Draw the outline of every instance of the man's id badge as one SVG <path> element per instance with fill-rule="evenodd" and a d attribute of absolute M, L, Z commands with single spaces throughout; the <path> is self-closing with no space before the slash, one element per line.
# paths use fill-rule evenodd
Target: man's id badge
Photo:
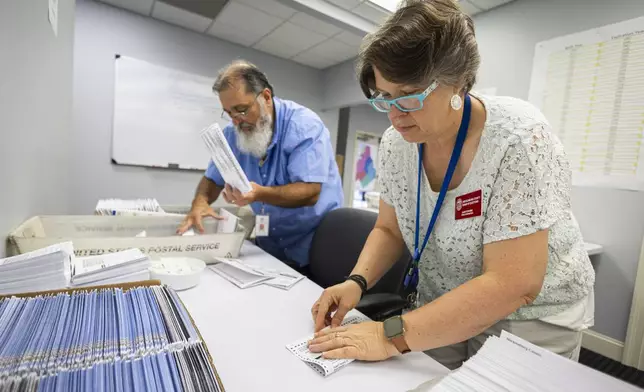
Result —
<path fill-rule="evenodd" d="M 255 232 L 256 237 L 264 236 L 268 236 L 269 234 L 269 216 L 267 215 L 257 215 L 256 217 Z"/>

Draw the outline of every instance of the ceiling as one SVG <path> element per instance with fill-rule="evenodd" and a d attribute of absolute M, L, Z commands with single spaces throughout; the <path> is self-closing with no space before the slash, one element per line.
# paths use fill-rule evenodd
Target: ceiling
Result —
<path fill-rule="evenodd" d="M 390 14 L 399 0 L 97 0 L 194 31 L 206 34 L 319 69 L 323 69 L 355 57 L 363 36 L 367 33 L 375 30 L 380 22 Z M 458 0 L 463 10 L 472 16 L 513 0 Z"/>

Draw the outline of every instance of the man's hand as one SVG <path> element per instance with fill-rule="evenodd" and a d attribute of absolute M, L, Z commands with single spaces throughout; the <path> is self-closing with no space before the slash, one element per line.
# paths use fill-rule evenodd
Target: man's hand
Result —
<path fill-rule="evenodd" d="M 239 207 L 243 207 L 249 204 L 259 200 L 259 196 L 263 191 L 265 187 L 262 186 L 254 182 L 250 182 L 252 190 L 244 194 L 243 194 L 238 190 L 232 187 L 227 183 L 222 193 L 225 201 L 230 204 L 233 204 Z"/>
<path fill-rule="evenodd" d="M 202 221 L 203 217 L 209 216 L 219 220 L 224 218 L 220 216 L 205 202 L 195 204 L 180 226 L 177 230 L 177 234 L 181 235 L 191 228 L 194 225 L 201 234 L 205 232 Z"/>

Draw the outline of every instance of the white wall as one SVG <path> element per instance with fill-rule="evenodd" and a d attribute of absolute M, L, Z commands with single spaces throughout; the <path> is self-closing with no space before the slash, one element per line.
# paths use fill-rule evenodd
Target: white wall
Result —
<path fill-rule="evenodd" d="M 4 1 L 0 2 L 0 103 L 0 133 L 2 137 L 0 144 L 0 232 L 8 233 L 23 221 L 31 216 L 43 214 L 66 213 L 68 209 L 69 175 L 69 146 L 72 117 L 72 79 L 74 16 L 74 0 L 60 1 L 58 11 L 58 35 L 55 36 L 48 21 L 48 0 L 18 0 Z M 5 255 L 5 248 L 0 246 L 0 256 Z"/>
<path fill-rule="evenodd" d="M 324 94 L 323 109 L 334 108 L 349 107 L 363 104 L 367 101 L 358 84 L 355 72 L 355 60 L 350 60 L 329 68 L 323 71 L 323 80 L 325 88 Z"/>
<path fill-rule="evenodd" d="M 369 104 L 350 107 L 348 137 L 346 148 L 344 176 L 343 181 L 344 198 L 346 206 L 351 206 L 353 198 L 351 192 L 354 175 L 354 163 L 356 132 L 364 132 L 373 134 L 378 136 L 382 136 L 385 130 L 391 126 L 387 114 L 375 111 Z"/>
<path fill-rule="evenodd" d="M 327 110 L 317 111 L 320 117 L 327 127 L 330 133 L 330 139 L 334 152 L 336 147 L 338 132 L 339 109 L 331 109 Z"/>
<path fill-rule="evenodd" d="M 174 171 L 120 166 L 111 164 L 111 147 L 114 69 L 114 55 L 118 53 L 175 69 L 214 77 L 219 69 L 236 58 L 244 58 L 257 64 L 268 76 L 275 88 L 277 96 L 294 100 L 318 112 L 322 107 L 323 95 L 322 72 L 317 70 L 246 48 L 89 0 L 79 0 L 77 5 L 74 68 L 74 121 L 71 171 L 74 185 L 80 190 L 71 194 L 71 208 L 73 213 L 89 213 L 99 198 L 112 197 L 156 197 L 162 204 L 189 204 L 201 175 L 197 172 Z M 332 122 L 333 114 L 324 118 Z M 337 127 L 337 121 L 328 128 Z"/>
<path fill-rule="evenodd" d="M 530 81 L 535 46 L 538 42 L 552 38 L 634 18 L 644 15 L 644 1 L 622 0 L 519 0 L 474 18 L 482 60 L 478 86 L 483 87 L 498 87 L 497 94 L 527 99 Z M 621 341 L 625 338 L 640 250 L 644 233 L 644 193 L 574 186 L 572 195 L 574 212 L 580 224 L 585 240 L 603 245 L 606 252 L 594 260 L 596 271 L 596 309 L 594 330 Z"/>

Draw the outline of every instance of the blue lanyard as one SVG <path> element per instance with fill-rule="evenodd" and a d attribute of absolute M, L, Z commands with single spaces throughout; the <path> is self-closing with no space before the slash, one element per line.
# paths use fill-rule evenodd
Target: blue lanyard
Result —
<path fill-rule="evenodd" d="M 405 289 L 411 283 L 414 288 L 418 283 L 418 267 L 420 259 L 437 219 L 451 180 L 460 157 L 469 125 L 471 114 L 471 101 L 469 95 L 465 95 L 463 115 L 451 157 L 449 163 L 429 224 L 428 228 L 421 247 L 419 249 L 420 213 L 420 200 L 423 169 L 423 143 L 419 144 L 418 178 L 416 208 L 416 220 L 414 250 L 413 259 L 404 281 Z"/>

